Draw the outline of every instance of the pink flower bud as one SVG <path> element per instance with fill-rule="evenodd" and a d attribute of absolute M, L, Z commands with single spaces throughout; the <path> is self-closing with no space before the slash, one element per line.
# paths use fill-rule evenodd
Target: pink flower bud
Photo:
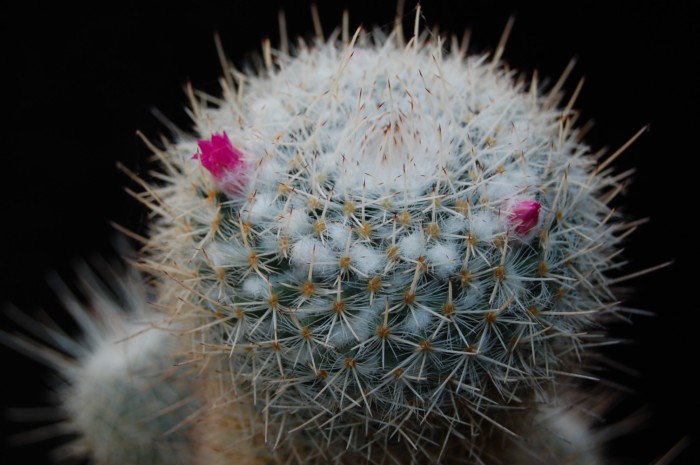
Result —
<path fill-rule="evenodd" d="M 192 159 L 199 159 L 203 167 L 209 171 L 220 186 L 226 191 L 230 193 L 240 188 L 244 169 L 243 153 L 233 146 L 226 132 L 221 133 L 213 133 L 210 140 L 198 140 L 197 144 L 201 152 L 194 155 Z"/>
<path fill-rule="evenodd" d="M 536 227 L 539 222 L 539 212 L 541 208 L 541 204 L 533 200 L 518 200 L 511 203 L 510 204 L 507 210 L 509 218 L 509 223 L 516 233 L 524 236 L 531 232 L 534 227 Z"/>

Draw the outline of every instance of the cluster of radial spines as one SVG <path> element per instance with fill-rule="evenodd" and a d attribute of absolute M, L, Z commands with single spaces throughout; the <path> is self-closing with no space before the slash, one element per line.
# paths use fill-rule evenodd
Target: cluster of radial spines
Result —
<path fill-rule="evenodd" d="M 613 307 L 604 272 L 611 267 L 620 227 L 604 201 L 618 190 L 617 180 L 598 171 L 570 124 L 572 113 L 554 108 L 554 97 L 540 95 L 536 84 L 527 89 L 514 73 L 485 58 L 444 52 L 442 42 L 416 38 L 403 48 L 390 37 L 372 41 L 362 34 L 352 43 L 325 42 L 299 51 L 293 58 L 279 51 L 276 64 L 259 75 L 239 76 L 239 89 L 216 108 L 196 108 L 197 124 L 203 141 L 227 136 L 236 150 L 237 188 L 233 193 L 200 164 L 195 143 L 181 142 L 164 155 L 166 184 L 141 196 L 163 217 L 150 237 L 151 264 L 175 279 L 166 299 L 202 320 L 204 351 L 230 353 L 231 378 L 239 382 L 269 419 L 289 430 L 315 429 L 326 439 L 365 444 L 401 438 L 418 448 L 429 422 L 477 431 L 502 406 L 515 405 L 546 389 L 557 376 L 569 372 L 581 349 L 581 339 L 598 314 Z"/>

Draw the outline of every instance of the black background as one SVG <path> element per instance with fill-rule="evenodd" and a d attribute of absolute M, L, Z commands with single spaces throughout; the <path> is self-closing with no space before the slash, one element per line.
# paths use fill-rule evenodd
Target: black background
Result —
<path fill-rule="evenodd" d="M 277 43 L 277 9 L 285 8 L 290 36 L 307 35 L 313 30 L 307 2 L 256 1 L 252 2 L 196 2 L 187 6 L 143 5 L 136 2 L 94 3 L 96 10 L 63 5 L 42 6 L 17 3 L 0 13 L 2 62 L 0 164 L 0 302 L 11 302 L 28 311 L 43 306 L 62 318 L 44 279 L 49 269 L 69 274 L 71 260 L 94 253 L 109 254 L 113 231 L 109 220 L 139 231 L 145 212 L 122 191 L 129 180 L 114 167 L 118 160 L 137 172 L 147 168 L 148 152 L 134 134 L 137 129 L 154 138 L 169 132 L 151 112 L 156 108 L 181 128 L 189 129 L 184 84 L 216 94 L 221 73 L 212 35 L 218 30 L 227 54 L 240 66 L 267 36 Z M 477 1 L 456 7 L 450 3 L 425 0 L 422 7 L 428 23 L 459 35 L 467 26 L 473 30 L 471 52 L 494 49 L 510 14 L 517 17 L 504 57 L 512 67 L 556 79 L 573 56 L 579 61 L 566 87 L 570 95 L 580 77 L 587 81 L 576 105 L 585 120 L 596 120 L 587 140 L 595 150 L 605 146 L 616 149 L 645 124 L 652 128 L 617 162 L 618 169 L 637 168 L 623 202 L 630 218 L 648 217 L 652 220 L 628 240 L 625 254 L 633 271 L 673 260 L 672 266 L 629 283 L 636 289 L 625 303 L 654 312 L 655 317 L 636 317 L 633 324 L 613 327 L 614 335 L 635 340 L 609 353 L 638 374 L 619 379 L 633 392 L 610 416 L 611 423 L 641 408 L 651 416 L 644 426 L 613 443 L 613 452 L 626 464 L 650 464 L 685 436 L 692 437 L 691 422 L 697 419 L 697 353 L 698 327 L 696 227 L 690 222 L 698 221 L 698 178 L 693 166 L 699 154 L 698 77 L 690 68 L 698 65 L 697 7 L 647 2 L 594 3 L 566 2 L 553 6 Z M 40 404 L 48 384 L 44 368 L 0 347 L 0 408 Z M 394 15 L 394 2 L 318 2 L 326 33 L 339 24 L 344 6 L 350 9 L 351 26 L 391 23 Z M 0 464 L 46 464 L 47 443 L 12 449 L 0 445 Z M 696 463 L 692 444 L 673 464 Z M 0 418 L 0 438 L 22 427 Z M 0 325 L 12 329 L 13 323 L 0 314 Z M 412 17 L 413 2 L 407 1 L 407 16 Z"/>

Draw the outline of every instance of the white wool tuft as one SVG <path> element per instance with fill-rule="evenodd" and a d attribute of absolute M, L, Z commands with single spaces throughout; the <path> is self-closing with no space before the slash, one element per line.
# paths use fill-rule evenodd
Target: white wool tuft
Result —
<path fill-rule="evenodd" d="M 415 232 L 402 238 L 399 244 L 402 256 L 410 260 L 414 260 L 424 255 L 425 251 L 425 240 L 423 234 L 420 232 Z"/>
<path fill-rule="evenodd" d="M 363 275 L 369 275 L 377 272 L 384 266 L 384 257 L 382 253 L 370 247 L 363 244 L 354 244 L 350 250 L 350 254 L 352 266 L 356 269 Z"/>
<path fill-rule="evenodd" d="M 319 240 L 310 236 L 306 236 L 295 242 L 292 248 L 291 258 L 291 262 L 306 273 L 313 263 L 313 269 L 312 273 L 315 275 L 326 275 L 334 270 L 337 266 L 337 257 L 333 251 Z"/>
<path fill-rule="evenodd" d="M 243 293 L 248 297 L 255 299 L 260 299 L 265 298 L 269 296 L 269 291 L 267 282 L 258 276 L 252 276 L 247 278 L 243 281 L 242 288 Z"/>
<path fill-rule="evenodd" d="M 461 257 L 455 245 L 451 243 L 438 243 L 428 249 L 426 255 L 430 264 L 434 269 L 436 274 L 441 278 L 445 278 L 454 273 L 461 264 Z"/>

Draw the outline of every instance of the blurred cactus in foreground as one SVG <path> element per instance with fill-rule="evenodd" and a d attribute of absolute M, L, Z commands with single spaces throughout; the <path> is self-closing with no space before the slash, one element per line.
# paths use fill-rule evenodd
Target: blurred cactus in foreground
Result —
<path fill-rule="evenodd" d="M 134 177 L 143 187 L 136 197 L 155 213 L 137 265 L 154 280 L 151 303 L 159 314 L 158 323 L 136 324 L 103 299 L 94 318 L 81 311 L 78 320 L 91 340 L 60 372 L 69 375 L 64 408 L 96 464 L 437 463 L 602 463 L 599 441 L 566 395 L 577 387 L 591 338 L 601 336 L 601 317 L 618 311 L 608 272 L 620 266 L 618 243 L 630 229 L 607 204 L 619 193 L 624 175 L 615 176 L 606 161 L 597 160 L 579 136 L 573 102 L 561 106 L 560 84 L 547 91 L 500 63 L 501 46 L 494 55 L 467 56 L 464 46 L 417 29 L 407 42 L 399 23 L 390 33 L 341 30 L 290 51 L 263 46 L 263 67 L 252 73 L 227 68 L 221 98 L 192 98 L 196 137 L 180 139 L 163 148 L 151 147 L 163 163 L 151 184 Z M 95 320 L 128 319 L 108 331 L 92 328 Z"/>
<path fill-rule="evenodd" d="M 81 265 L 77 271 L 81 278 L 79 295 L 72 291 L 57 278 L 54 283 L 63 304 L 84 336 L 76 340 L 47 316 L 38 321 L 29 320 L 17 311 L 11 315 L 34 337 L 0 333 L 2 342 L 53 369 L 60 384 L 57 394 L 58 414 L 64 418 L 55 428 L 56 433 L 74 435 L 78 437 L 55 452 L 55 457 L 90 456 L 96 463 L 109 465 L 136 464 L 189 464 L 192 456 L 189 436 L 193 426 L 186 420 L 199 406 L 198 386 L 188 368 L 177 366 L 182 360 L 182 340 L 176 334 L 153 329 L 162 318 L 150 308 L 147 302 L 147 289 L 136 274 L 104 265 L 100 267 L 99 278 L 88 265 Z"/>

